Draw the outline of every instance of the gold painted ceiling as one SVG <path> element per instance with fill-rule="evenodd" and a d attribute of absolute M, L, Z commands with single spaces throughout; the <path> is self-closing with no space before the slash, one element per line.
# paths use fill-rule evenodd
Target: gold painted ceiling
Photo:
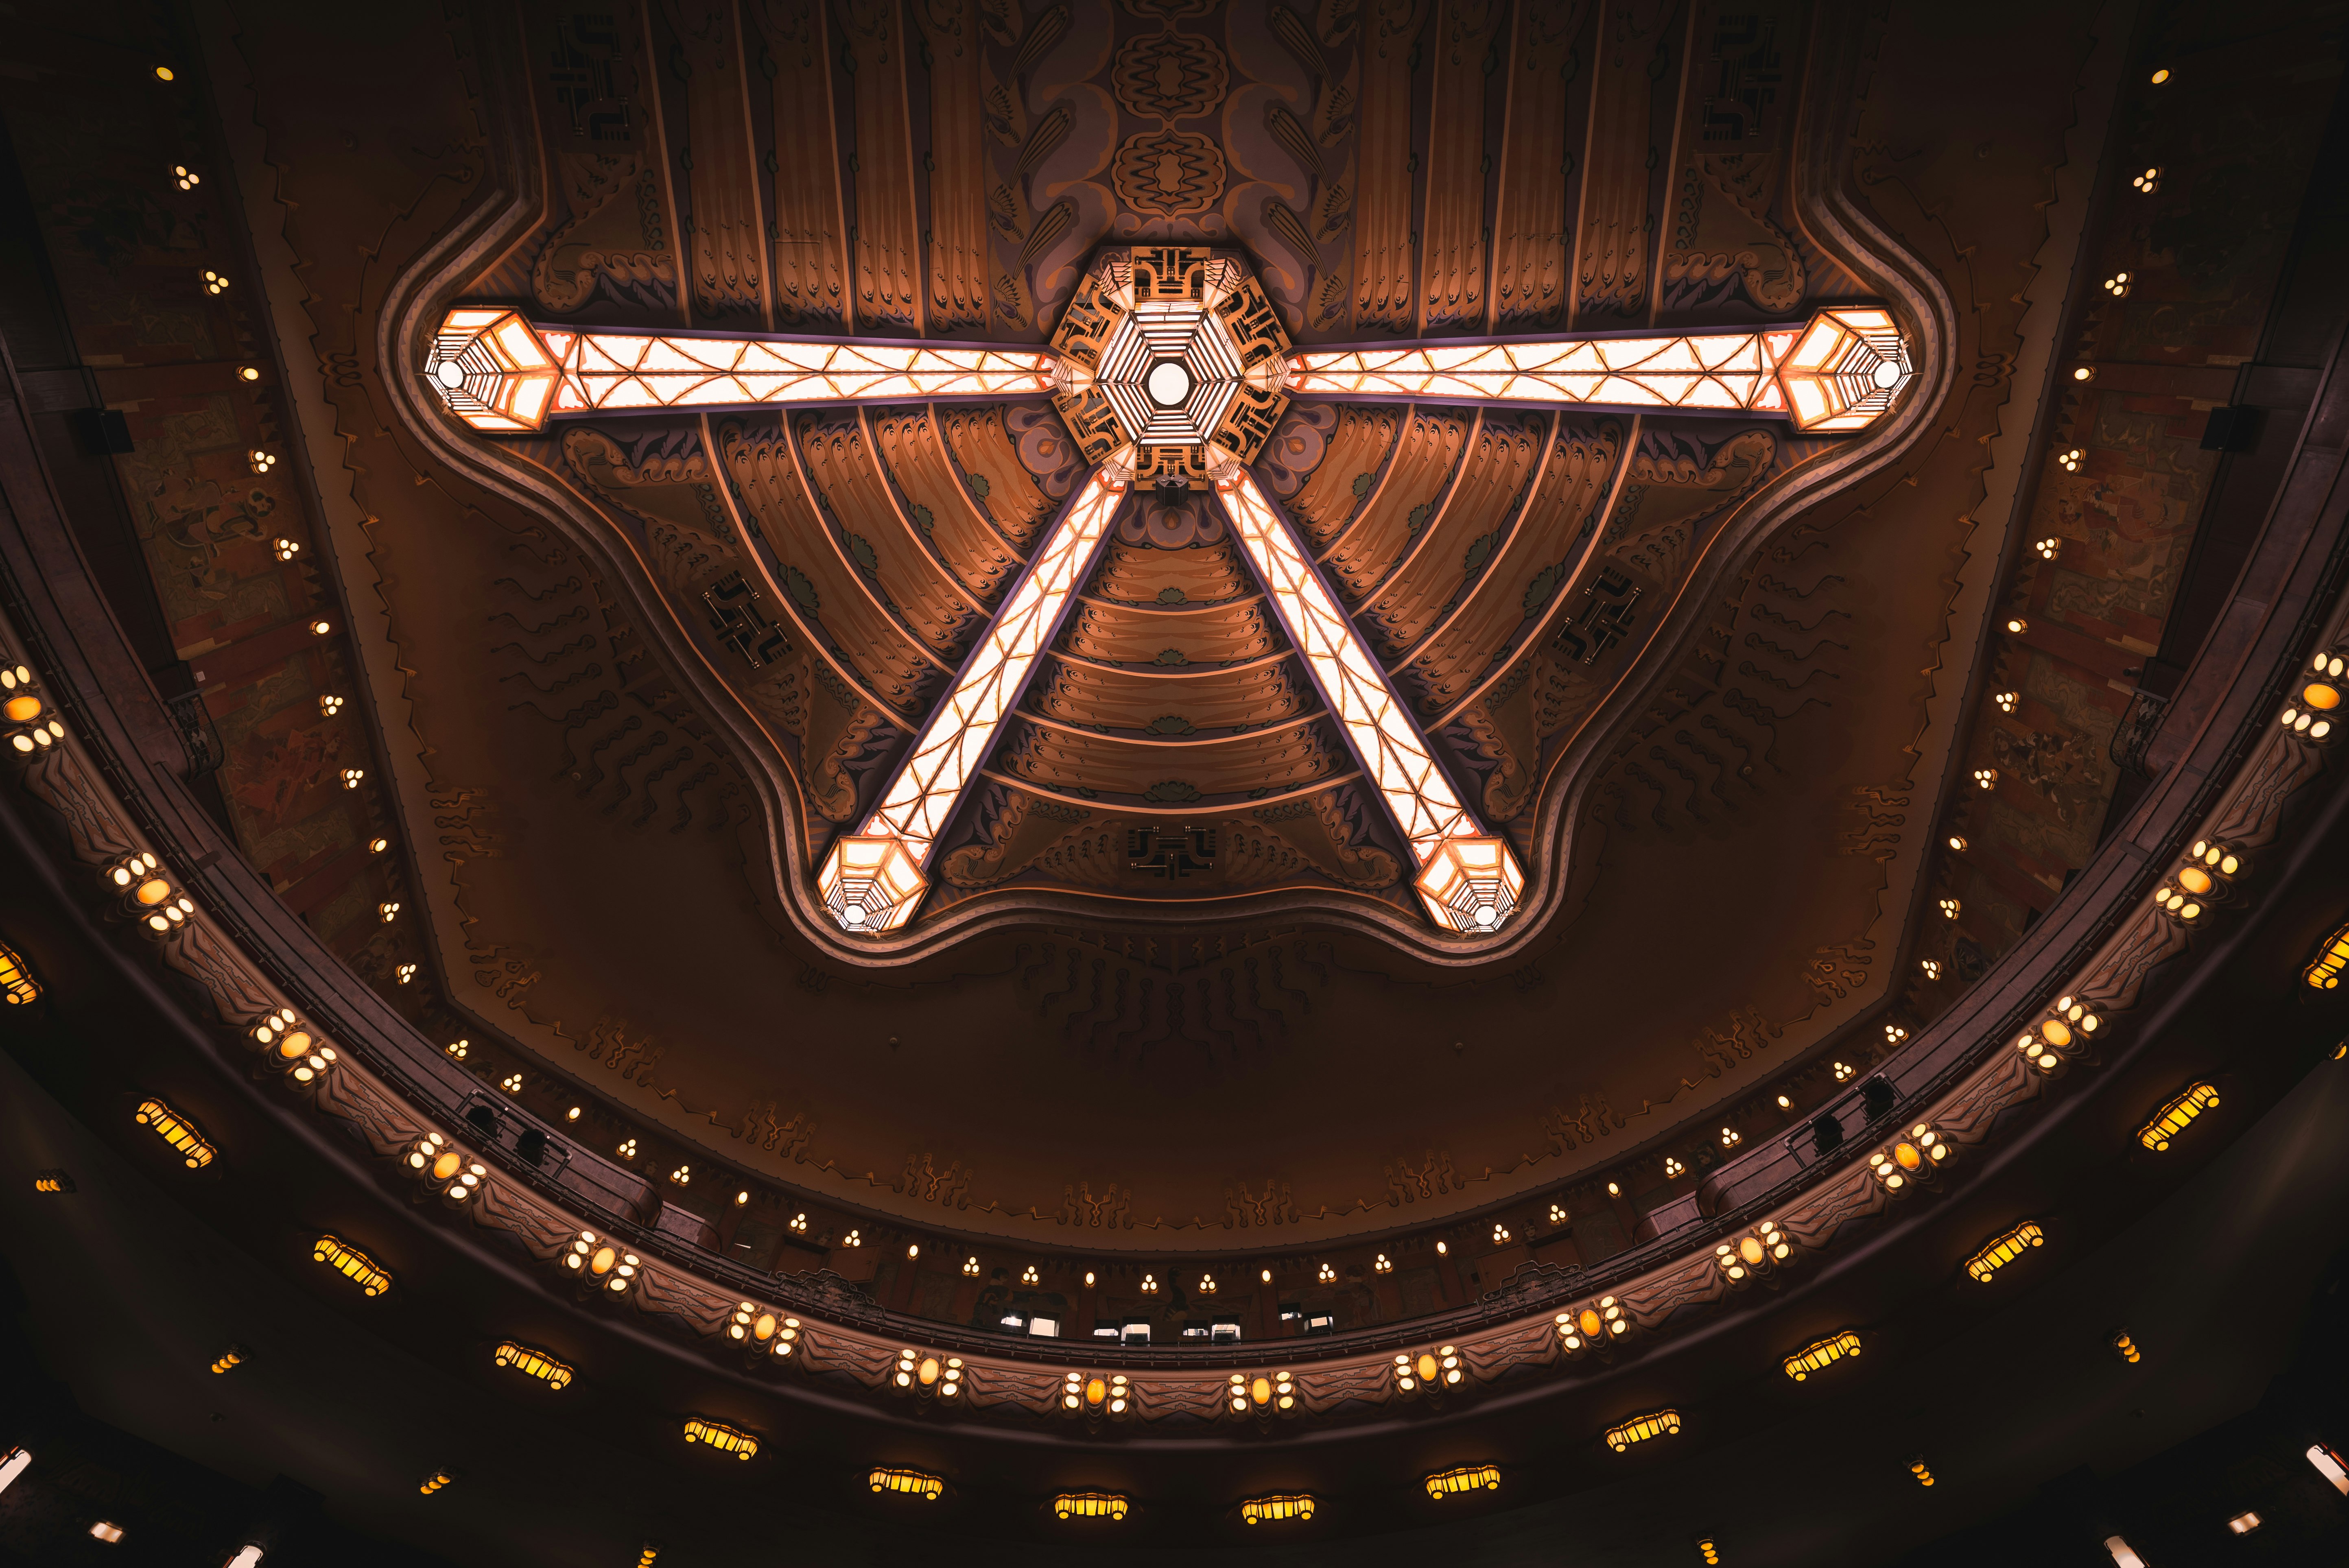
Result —
<path fill-rule="evenodd" d="M 1886 999 L 1906 944 L 1998 552 L 1971 537 L 2005 380 L 1952 367 L 2012 362 L 2067 110 L 2051 63 L 2044 113 L 2009 151 L 1882 187 L 1855 174 L 1852 105 L 1877 138 L 1922 141 L 1925 109 L 1865 98 L 1870 35 L 1805 5 L 744 4 L 534 7 L 403 110 L 418 153 L 316 151 L 325 101 L 275 86 L 260 92 L 256 135 L 285 141 L 283 246 L 350 368 L 311 394 L 310 417 L 347 442 L 347 473 L 320 475 L 437 985 L 401 1000 L 559 1112 L 583 1084 L 598 1116 L 827 1203 L 1043 1245 L 1212 1250 L 1250 1222 L 1312 1245 L 1547 1189 L 1733 1104 Z M 450 308 L 509 306 L 542 327 L 1045 346 L 1090 266 L 1123 248 L 1171 242 L 1241 259 L 1296 347 L 1758 327 L 1851 303 L 1891 311 L 1917 374 L 1889 412 L 1854 435 L 1802 435 L 1783 418 L 1625 408 L 1292 398 L 1253 465 L 1463 799 L 1526 868 L 1523 904 L 1495 936 L 1440 931 L 1412 894 L 1413 860 L 1215 495 L 1139 484 L 1126 499 L 938 843 L 920 913 L 880 939 L 843 933 L 815 891 L 827 848 L 859 826 L 1091 468 L 1050 397 L 598 414 L 492 438 L 453 418 L 423 373 Z M 366 168 L 422 192 L 387 220 L 349 187 Z M 370 222 L 380 259 L 355 273 L 328 257 Z"/>

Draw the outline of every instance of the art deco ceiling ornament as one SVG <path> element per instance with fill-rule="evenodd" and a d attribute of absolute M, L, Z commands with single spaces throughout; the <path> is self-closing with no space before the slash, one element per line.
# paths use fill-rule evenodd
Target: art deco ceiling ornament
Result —
<path fill-rule="evenodd" d="M 450 411 L 482 434 L 533 433 L 554 419 L 677 409 L 1050 396 L 1091 469 L 857 831 L 834 841 L 818 874 L 818 894 L 843 931 L 874 935 L 903 927 L 921 906 L 934 849 L 1063 616 L 1127 492 L 1137 485 L 1214 490 L 1257 575 L 1417 863 L 1416 891 L 1434 923 L 1468 938 L 1498 931 L 1522 898 L 1526 878 L 1514 852 L 1464 802 L 1284 514 L 1263 493 L 1249 469 L 1294 394 L 1340 400 L 1559 405 L 1622 411 L 1661 409 L 1780 418 L 1815 434 L 1861 430 L 1884 415 L 1914 375 L 1906 345 L 1889 312 L 1873 306 L 1833 305 L 1805 322 L 1720 332 L 1588 334 L 1531 341 L 1429 343 L 1295 352 L 1270 301 L 1237 257 L 1198 247 L 1138 246 L 1106 252 L 1081 282 L 1047 350 L 969 347 L 925 342 L 590 330 L 533 325 L 510 309 L 466 306 L 448 313 L 423 372 Z"/>

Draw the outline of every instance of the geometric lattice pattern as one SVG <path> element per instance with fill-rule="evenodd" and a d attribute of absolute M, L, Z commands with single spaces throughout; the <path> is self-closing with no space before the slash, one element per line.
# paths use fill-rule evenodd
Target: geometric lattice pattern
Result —
<path fill-rule="evenodd" d="M 1271 304 L 1240 263 L 1204 248 L 1160 245 L 1111 251 L 1081 281 L 1047 351 L 536 327 L 511 310 L 467 306 L 449 313 L 424 370 L 451 413 L 483 433 L 537 431 L 552 418 L 667 408 L 1051 395 L 1091 472 L 903 761 L 860 833 L 834 841 L 818 888 L 843 929 L 877 934 L 909 921 L 927 886 L 922 872 L 1127 494 L 1135 483 L 1211 484 L 1268 598 L 1415 859 L 1417 892 L 1436 923 L 1474 935 L 1495 930 L 1514 911 L 1525 880 L 1506 841 L 1485 835 L 1279 511 L 1265 498 L 1248 468 L 1292 394 L 1343 399 L 1518 402 L 1731 412 L 1786 418 L 1806 432 L 1858 430 L 1883 415 L 1913 375 L 1905 343 L 1889 312 L 1868 306 L 1832 306 L 1804 323 L 1739 330 L 1292 352 Z"/>

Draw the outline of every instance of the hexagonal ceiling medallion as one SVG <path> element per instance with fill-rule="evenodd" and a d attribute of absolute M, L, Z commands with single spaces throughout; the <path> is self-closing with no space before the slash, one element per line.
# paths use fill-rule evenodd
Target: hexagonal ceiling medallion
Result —
<path fill-rule="evenodd" d="M 1268 297 L 1239 259 L 1202 247 L 1136 247 L 1105 252 L 1081 284 L 1050 342 L 1061 357 L 1054 402 L 1087 459 L 1129 467 L 1138 480 L 1181 480 L 1203 482 L 1224 464 L 1253 460 L 1288 405 L 1281 389 L 1290 346 Z"/>

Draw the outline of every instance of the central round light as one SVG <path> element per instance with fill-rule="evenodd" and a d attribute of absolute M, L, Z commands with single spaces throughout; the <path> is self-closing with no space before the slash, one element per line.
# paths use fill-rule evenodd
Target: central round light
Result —
<path fill-rule="evenodd" d="M 1889 390 L 1896 387 L 1901 379 L 1900 366 L 1895 362 L 1887 360 L 1881 363 L 1876 368 L 1873 378 L 1878 387 Z"/>
<path fill-rule="evenodd" d="M 1154 366 L 1147 374 L 1144 384 L 1147 396 L 1158 407 L 1170 408 L 1179 407 L 1187 397 L 1192 388 L 1192 379 L 1186 368 L 1178 361 L 1164 360 Z"/>
<path fill-rule="evenodd" d="M 461 385 L 463 378 L 462 369 L 452 360 L 444 360 L 436 368 L 436 377 L 443 387 L 454 390 Z"/>

